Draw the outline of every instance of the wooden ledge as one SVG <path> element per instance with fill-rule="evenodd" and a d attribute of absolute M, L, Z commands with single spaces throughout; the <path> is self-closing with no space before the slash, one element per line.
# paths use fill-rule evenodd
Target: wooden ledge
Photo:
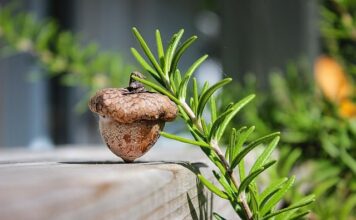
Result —
<path fill-rule="evenodd" d="M 47 152 L 35 153 L 22 150 L 0 151 L 0 219 L 34 219 L 38 220 L 43 219 L 210 219 L 212 211 L 212 194 L 204 189 L 198 182 L 196 177 L 192 170 L 199 170 L 212 179 L 207 161 L 203 159 L 200 149 L 190 147 L 172 150 L 167 148 L 152 151 L 136 162 L 131 164 L 124 163 L 103 146 L 99 147 L 66 147 Z"/>

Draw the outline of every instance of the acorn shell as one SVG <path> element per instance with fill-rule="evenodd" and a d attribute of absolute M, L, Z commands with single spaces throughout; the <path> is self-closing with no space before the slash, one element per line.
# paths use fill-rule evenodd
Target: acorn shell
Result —
<path fill-rule="evenodd" d="M 166 121 L 171 121 L 176 118 L 178 110 L 176 105 L 167 97 L 158 93 L 146 92 L 131 92 L 126 89 L 107 88 L 99 91 L 90 99 L 89 104 L 90 110 L 100 115 L 99 125 L 101 136 L 108 147 L 112 152 L 127 162 L 131 162 L 146 153 L 156 142 L 159 137 L 160 132 L 163 128 Z"/>
<path fill-rule="evenodd" d="M 151 121 L 143 120 L 145 121 L 134 122 L 130 124 L 125 124 L 114 121 L 109 119 L 101 118 L 99 122 L 99 126 L 102 138 L 108 147 L 113 153 L 121 158 L 126 162 L 131 162 L 145 154 L 151 147 L 155 144 L 159 137 L 159 132 L 163 129 L 164 125 L 164 121 Z"/>

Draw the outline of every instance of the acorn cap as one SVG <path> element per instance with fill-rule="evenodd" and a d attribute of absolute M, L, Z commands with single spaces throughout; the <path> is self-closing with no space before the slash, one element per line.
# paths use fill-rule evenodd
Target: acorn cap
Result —
<path fill-rule="evenodd" d="M 107 88 L 99 91 L 90 99 L 89 104 L 90 110 L 104 117 L 108 117 L 120 123 L 131 123 L 143 120 L 153 120 L 172 121 L 176 118 L 178 110 L 176 104 L 171 101 L 168 97 L 158 93 L 146 92 L 130 93 L 128 89 L 122 88 Z"/>

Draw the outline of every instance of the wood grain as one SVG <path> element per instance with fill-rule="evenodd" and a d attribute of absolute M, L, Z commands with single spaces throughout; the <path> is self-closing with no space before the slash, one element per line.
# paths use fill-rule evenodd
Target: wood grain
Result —
<path fill-rule="evenodd" d="M 202 158 L 202 154 L 199 149 L 190 147 L 172 150 L 167 148 L 154 151 L 136 162 L 130 164 L 124 163 L 118 158 L 111 154 L 104 146 L 94 148 L 84 147 L 70 147 L 42 153 L 28 152 L 23 150 L 7 151 L 0 151 L 0 219 L 4 220 L 23 219 L 156 219 L 211 219 L 213 200 L 212 194 L 208 192 L 197 182 L 197 178 L 191 170 L 199 170 L 212 179 L 209 163 Z M 185 161 L 180 161 L 183 157 Z"/>

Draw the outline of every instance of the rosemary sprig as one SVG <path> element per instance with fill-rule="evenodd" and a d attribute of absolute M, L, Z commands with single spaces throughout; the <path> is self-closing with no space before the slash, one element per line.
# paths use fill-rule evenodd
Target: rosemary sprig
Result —
<path fill-rule="evenodd" d="M 135 77 L 136 80 L 167 96 L 178 105 L 180 115 L 183 119 L 195 140 L 186 139 L 175 135 L 162 132 L 162 136 L 190 144 L 199 146 L 206 155 L 214 164 L 218 170 L 212 172 L 221 186 L 216 186 L 202 175 L 197 175 L 201 182 L 211 191 L 218 196 L 229 201 L 240 218 L 245 219 L 267 219 L 271 218 L 280 219 L 291 219 L 305 215 L 309 212 L 302 208 L 314 201 L 314 196 L 306 197 L 287 207 L 277 210 L 276 205 L 282 200 L 284 195 L 293 184 L 295 177 L 287 178 L 282 181 L 274 182 L 263 191 L 259 193 L 260 187 L 255 180 L 260 174 L 277 162 L 269 159 L 279 140 L 279 132 L 273 133 L 247 143 L 247 139 L 253 131 L 255 127 L 234 129 L 230 133 L 230 142 L 224 154 L 220 144 L 220 139 L 227 134 L 226 130 L 230 122 L 242 108 L 253 99 L 253 94 L 235 103 L 228 105 L 223 112 L 217 112 L 217 107 L 213 94 L 231 81 L 231 77 L 224 79 L 211 86 L 207 84 L 199 91 L 193 72 L 209 57 L 204 55 L 192 64 L 182 76 L 177 64 L 184 53 L 197 38 L 196 36 L 190 37 L 179 47 L 179 43 L 183 35 L 184 29 L 173 35 L 165 51 L 159 30 L 156 30 L 156 38 L 158 59 L 156 59 L 151 50 L 137 29 L 133 27 L 133 32 L 149 62 L 144 59 L 136 49 L 132 48 L 132 53 L 144 69 L 155 79 L 158 83 Z M 245 170 L 244 161 L 247 154 L 261 144 L 267 145 L 249 171 Z M 211 121 L 207 122 L 202 116 L 209 101 L 210 103 Z M 192 78 L 193 84 L 193 97 L 188 96 L 188 84 Z M 219 214 L 214 213 L 215 219 L 224 219 Z M 239 179 L 236 176 L 236 168 L 238 168 Z"/>

